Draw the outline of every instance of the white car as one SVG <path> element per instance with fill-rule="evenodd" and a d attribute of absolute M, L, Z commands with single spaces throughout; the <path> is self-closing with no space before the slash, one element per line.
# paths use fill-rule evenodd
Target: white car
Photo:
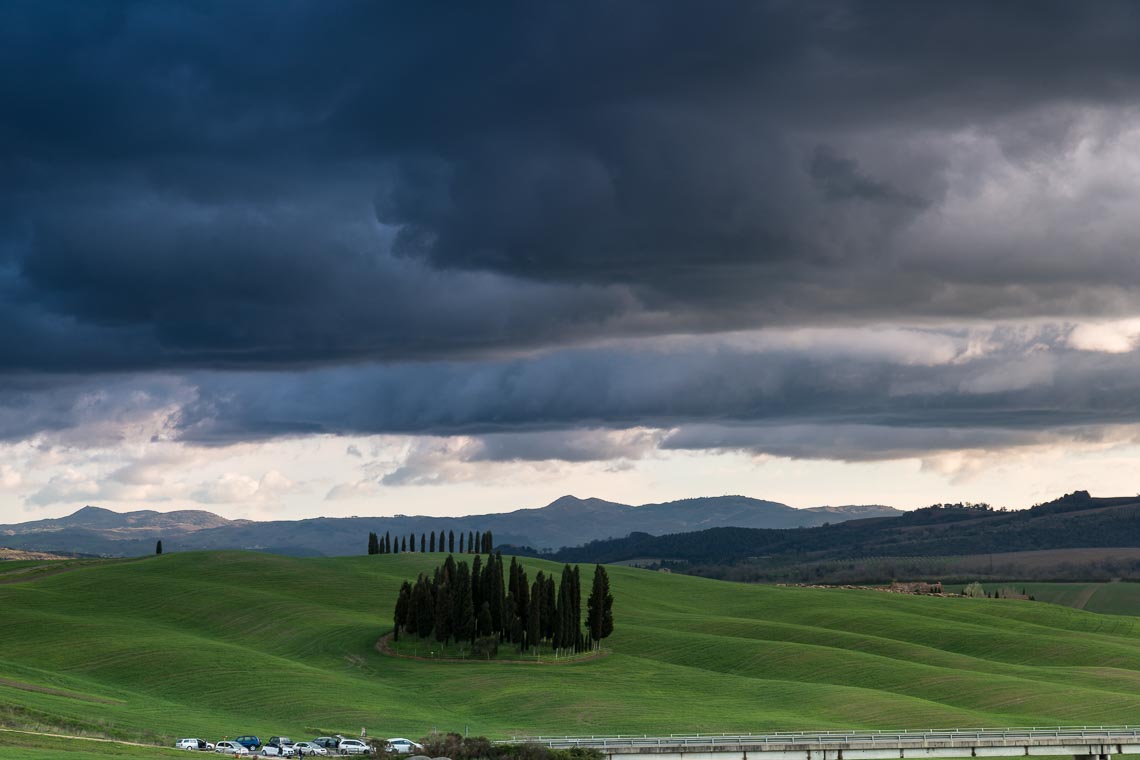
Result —
<path fill-rule="evenodd" d="M 356 754 L 370 754 L 372 750 L 370 745 L 362 741 L 355 739 L 343 739 L 338 743 L 337 750 L 340 755 Z"/>
<path fill-rule="evenodd" d="M 250 754 L 248 749 L 242 745 L 232 741 L 218 741 L 214 749 L 214 753 L 228 754 L 232 754 L 236 756 L 245 756 Z"/>
<path fill-rule="evenodd" d="M 214 744 L 198 738 L 184 738 L 178 740 L 175 745 L 177 749 L 211 751 L 215 748 Z"/>
<path fill-rule="evenodd" d="M 293 746 L 299 756 L 327 756 L 329 751 L 325 748 L 312 742 L 304 741 L 296 742 Z"/>
<path fill-rule="evenodd" d="M 424 750 L 423 745 L 417 743 L 405 738 L 392 738 L 388 740 L 388 751 L 403 754 L 411 754 Z"/>

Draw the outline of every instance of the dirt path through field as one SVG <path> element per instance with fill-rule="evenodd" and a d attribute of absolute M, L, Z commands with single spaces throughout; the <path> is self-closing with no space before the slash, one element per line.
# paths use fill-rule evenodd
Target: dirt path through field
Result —
<path fill-rule="evenodd" d="M 0 727 L 0 734 L 7 733 L 11 733 L 72 740 L 82 740 L 122 745 L 153 748 L 157 745 L 105 738 L 51 733 L 17 729 Z"/>
<path fill-rule="evenodd" d="M 1073 607 L 1077 609 L 1084 610 L 1087 604 L 1096 593 L 1102 588 L 1103 584 L 1089 584 L 1077 597 L 1074 601 Z"/>

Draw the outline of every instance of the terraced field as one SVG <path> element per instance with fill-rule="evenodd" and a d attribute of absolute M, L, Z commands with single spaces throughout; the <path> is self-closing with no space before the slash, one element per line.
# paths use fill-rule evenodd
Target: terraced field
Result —
<path fill-rule="evenodd" d="M 0 586 L 0 723 L 99 734 L 170 744 L 178 736 L 220 737 L 248 733 L 308 736 L 333 731 L 419 737 L 434 729 L 502 737 L 518 734 L 658 733 L 821 729 L 1129 723 L 1140 713 L 1140 628 L 1138 620 L 1028 602 L 911 597 L 873 592 L 740 585 L 626 568 L 611 568 L 617 629 L 606 658 L 565 664 L 443 663 L 387 657 L 373 646 L 390 627 L 391 607 L 400 581 L 437 566 L 443 555 L 387 555 L 330 559 L 303 559 L 235 552 L 165 555 L 132 562 L 85 563 Z M 527 560 L 528 573 L 556 570 L 552 564 Z"/>

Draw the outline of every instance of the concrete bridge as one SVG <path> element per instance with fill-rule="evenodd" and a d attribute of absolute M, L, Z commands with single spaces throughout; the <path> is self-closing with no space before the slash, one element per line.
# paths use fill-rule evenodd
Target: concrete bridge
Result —
<path fill-rule="evenodd" d="M 608 760 L 889 760 L 927 758 L 1008 757 L 1069 755 L 1082 760 L 1109 760 L 1111 755 L 1140 754 L 1140 728 L 1082 726 L 1050 728 L 969 729 L 914 731 L 830 732 L 710 735 L 553 737 L 517 737 L 512 741 L 529 741 L 560 749 L 579 747 L 601 750 Z"/>

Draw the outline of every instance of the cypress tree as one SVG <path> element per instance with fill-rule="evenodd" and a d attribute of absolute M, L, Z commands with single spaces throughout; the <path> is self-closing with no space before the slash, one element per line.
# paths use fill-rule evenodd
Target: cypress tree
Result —
<path fill-rule="evenodd" d="M 400 542 L 401 546 L 401 552 L 407 552 L 407 537 L 402 537 Z"/>
<path fill-rule="evenodd" d="M 485 601 L 481 606 L 477 621 L 477 636 L 482 637 L 491 635 L 491 617 L 489 604 Z"/>
<path fill-rule="evenodd" d="M 459 562 L 456 569 L 456 576 L 452 598 L 452 631 L 457 641 L 473 641 L 475 637 L 475 618 L 474 607 L 472 602 L 470 572 L 466 562 Z"/>
<path fill-rule="evenodd" d="M 604 568 L 599 564 L 595 569 L 593 584 L 587 603 L 587 625 L 594 650 L 600 648 L 600 642 L 613 631 L 612 605 L 613 599 L 609 589 L 608 576 Z"/>
<path fill-rule="evenodd" d="M 553 574 L 546 577 L 543 593 L 543 608 L 541 612 L 541 616 L 543 629 L 543 638 L 553 641 L 554 632 L 557 608 L 557 595 Z"/>
<path fill-rule="evenodd" d="M 459 542 L 459 554 L 467 553 L 465 551 L 464 538 L 464 534 L 460 531 Z"/>
<path fill-rule="evenodd" d="M 472 562 L 471 578 L 473 607 L 476 611 L 480 610 L 483 602 L 483 584 L 482 561 L 480 555 L 475 555 Z"/>
<path fill-rule="evenodd" d="M 421 532 L 420 545 L 420 552 L 425 554 L 426 550 L 427 543 L 426 545 L 426 535 Z"/>
<path fill-rule="evenodd" d="M 482 553 L 482 549 L 481 532 L 476 531 L 473 545 L 473 549 L 475 553 Z"/>
<path fill-rule="evenodd" d="M 581 650 L 583 641 L 582 630 L 581 587 L 579 566 L 575 565 L 571 574 L 571 589 L 570 598 L 572 606 L 572 613 L 571 618 L 573 629 L 575 633 L 573 645 L 576 652 Z"/>
<path fill-rule="evenodd" d="M 398 641 L 399 633 L 401 628 L 406 628 L 408 616 L 411 593 L 411 585 L 408 581 L 404 581 L 399 591 L 393 617 L 394 627 L 393 639 Z"/>
<path fill-rule="evenodd" d="M 455 553 L 455 535 L 454 530 L 448 530 L 448 547 L 447 551 L 450 553 Z M 460 548 L 460 552 L 462 552 L 462 548 Z"/>
<path fill-rule="evenodd" d="M 368 555 L 380 554 L 378 537 L 375 532 L 369 532 L 368 547 Z"/>
<path fill-rule="evenodd" d="M 443 583 L 440 587 L 436 596 L 435 605 L 435 635 L 437 640 L 446 644 L 452 634 L 452 597 L 449 584 Z"/>
<path fill-rule="evenodd" d="M 429 551 L 433 553 L 436 551 L 436 537 L 434 531 L 431 534 L 429 547 Z"/>
<path fill-rule="evenodd" d="M 408 537 L 408 551 L 415 553 L 415 538 L 414 533 L 410 533 Z"/>
<path fill-rule="evenodd" d="M 445 581 L 453 585 L 454 585 L 456 574 L 456 564 L 454 558 L 449 554 L 446 559 L 443 566 L 443 574 Z"/>
<path fill-rule="evenodd" d="M 390 533 L 386 531 L 384 542 L 384 549 L 385 553 L 391 553 L 392 549 Z"/>
<path fill-rule="evenodd" d="M 420 638 L 426 638 L 431 635 L 435 623 L 434 605 L 429 585 L 425 575 L 421 575 L 413 595 L 420 594 L 417 603 L 417 633 Z"/>
<path fill-rule="evenodd" d="M 504 602 L 504 609 L 503 613 L 504 619 L 504 639 L 513 644 L 521 644 L 522 636 L 522 626 L 517 615 L 517 606 L 514 594 L 508 592 Z"/>
<path fill-rule="evenodd" d="M 490 586 L 487 598 L 491 607 L 492 631 L 501 635 L 509 631 L 509 622 L 505 616 L 505 598 L 502 554 L 498 553 L 489 561 L 487 568 L 490 572 Z"/>
<path fill-rule="evenodd" d="M 484 547 L 484 551 L 489 554 L 494 550 L 493 540 L 491 531 L 486 531 L 483 536 Z"/>
<path fill-rule="evenodd" d="M 155 554 L 160 556 L 163 552 L 163 548 L 161 538 L 156 543 Z"/>
<path fill-rule="evenodd" d="M 530 604 L 527 620 L 527 645 L 535 649 L 539 646 L 542 635 L 541 619 L 542 599 L 545 586 L 544 574 L 539 571 L 531 591 Z"/>
<path fill-rule="evenodd" d="M 518 595 L 516 601 L 517 615 L 523 629 L 524 645 L 526 636 L 529 629 L 530 590 L 528 585 L 528 581 L 524 568 L 519 564 L 517 583 L 518 587 Z"/>
<path fill-rule="evenodd" d="M 474 533 L 469 530 L 467 538 L 467 553 L 475 553 Z"/>

